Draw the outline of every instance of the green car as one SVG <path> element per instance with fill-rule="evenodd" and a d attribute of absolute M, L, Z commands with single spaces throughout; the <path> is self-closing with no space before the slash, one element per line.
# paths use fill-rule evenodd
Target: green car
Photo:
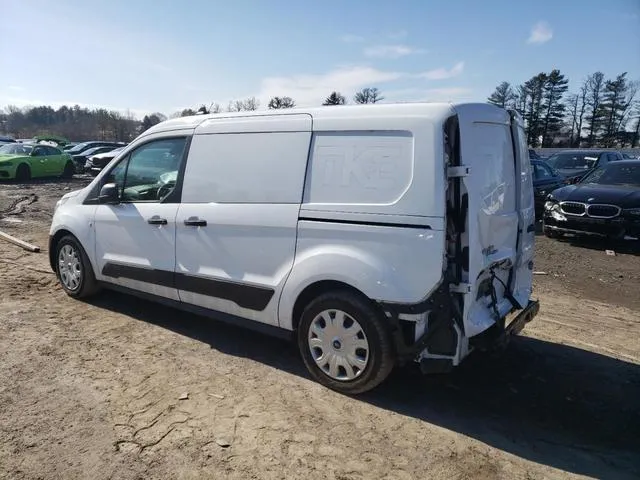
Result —
<path fill-rule="evenodd" d="M 21 181 L 26 181 L 32 178 L 59 176 L 66 178 L 72 178 L 74 171 L 74 166 L 71 155 L 64 153 L 59 149 L 48 145 L 34 144 L 12 143 L 0 147 L 0 180 L 7 179 L 15 179 Z"/>

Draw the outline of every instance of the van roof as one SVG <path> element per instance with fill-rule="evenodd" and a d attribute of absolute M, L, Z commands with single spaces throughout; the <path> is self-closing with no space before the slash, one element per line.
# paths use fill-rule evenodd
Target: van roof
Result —
<path fill-rule="evenodd" d="M 399 103 L 356 105 L 322 106 L 316 107 L 298 107 L 286 109 L 261 110 L 234 112 L 224 112 L 213 114 L 204 114 L 176 118 L 167 120 L 156 125 L 144 132 L 145 135 L 161 131 L 184 129 L 194 129 L 203 122 L 213 119 L 300 114 L 308 114 L 317 119 L 323 118 L 358 117 L 375 115 L 380 116 L 417 115 L 427 117 L 432 117 L 436 120 L 444 120 L 456 111 L 465 110 L 470 113 L 475 110 L 480 114 L 496 114 L 496 110 L 504 112 L 503 109 L 487 103 L 471 103 L 417 102 L 415 103 Z"/>

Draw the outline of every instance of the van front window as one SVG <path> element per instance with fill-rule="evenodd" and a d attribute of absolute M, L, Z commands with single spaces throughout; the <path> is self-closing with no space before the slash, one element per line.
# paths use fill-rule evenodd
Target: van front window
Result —
<path fill-rule="evenodd" d="M 121 162 L 110 172 L 108 181 L 117 184 L 122 202 L 161 201 L 167 197 L 174 189 L 178 171 L 181 163 L 186 142 L 184 137 L 150 142 L 133 151 L 128 157 Z"/>

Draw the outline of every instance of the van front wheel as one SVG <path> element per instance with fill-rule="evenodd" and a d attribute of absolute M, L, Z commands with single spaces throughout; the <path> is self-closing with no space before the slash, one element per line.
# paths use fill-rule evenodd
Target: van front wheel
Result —
<path fill-rule="evenodd" d="M 99 288 L 90 262 L 84 250 L 76 238 L 70 235 L 65 235 L 58 243 L 56 249 L 56 272 L 61 285 L 64 290 L 69 296 L 77 298 L 85 298 L 97 292 Z"/>
<path fill-rule="evenodd" d="M 311 302 L 303 312 L 298 330 L 298 346 L 307 369 L 318 382 L 332 389 L 345 394 L 358 394 L 373 389 L 385 380 L 393 368 L 395 360 L 391 335 L 384 319 L 367 300 L 356 294 L 345 291 L 337 291 L 323 294 Z"/>

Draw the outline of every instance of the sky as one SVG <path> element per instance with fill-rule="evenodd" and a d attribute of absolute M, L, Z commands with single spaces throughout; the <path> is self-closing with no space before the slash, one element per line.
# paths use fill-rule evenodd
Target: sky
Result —
<path fill-rule="evenodd" d="M 570 89 L 574 91 L 588 74 L 600 70 L 609 78 L 626 71 L 631 79 L 640 80 L 640 0 L 503 0 L 350 0 L 181 0 L 0 0 L 0 105 L 79 105 L 130 111 L 138 116 L 157 111 L 167 114 L 216 102 L 225 107 L 231 100 L 255 96 L 265 109 L 270 96 L 291 96 L 298 106 L 316 106 L 335 89 L 351 100 L 355 91 L 365 87 L 377 87 L 388 102 L 443 101 L 484 101 L 501 80 L 517 85 L 539 72 L 559 68 L 570 80 Z"/>

